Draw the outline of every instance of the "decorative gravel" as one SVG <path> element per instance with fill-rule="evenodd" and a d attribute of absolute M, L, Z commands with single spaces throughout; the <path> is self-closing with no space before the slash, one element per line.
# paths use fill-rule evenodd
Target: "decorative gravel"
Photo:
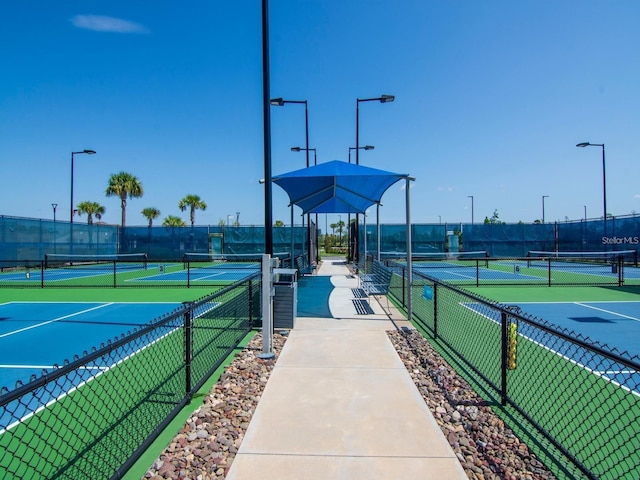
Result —
<path fill-rule="evenodd" d="M 491 409 L 443 359 L 417 331 L 406 332 L 388 331 L 391 341 L 470 479 L 489 480 L 556 479 Z M 224 479 L 239 448 L 262 393 L 279 354 L 287 337 L 275 333 L 273 347 L 276 359 L 262 360 L 257 357 L 262 351 L 262 339 L 259 333 L 229 365 L 200 408 L 193 413 L 185 425 L 149 469 L 143 478 L 152 480 L 173 479 L 186 479 L 203 480 Z"/>

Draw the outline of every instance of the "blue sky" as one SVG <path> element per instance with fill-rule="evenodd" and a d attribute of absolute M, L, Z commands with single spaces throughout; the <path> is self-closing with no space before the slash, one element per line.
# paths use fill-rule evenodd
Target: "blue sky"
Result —
<path fill-rule="evenodd" d="M 502 221 L 528 223 L 541 218 L 544 195 L 546 221 L 573 219 L 599 217 L 603 214 L 602 159 L 600 147 L 576 148 L 578 142 L 606 143 L 607 211 L 616 216 L 640 211 L 639 141 L 640 123 L 640 5 L 638 1 L 543 0 L 270 0 L 271 97 L 308 101 L 310 148 L 317 148 L 317 161 L 347 160 L 349 148 L 355 146 L 356 99 L 395 94 L 395 103 L 360 103 L 360 145 L 374 145 L 376 150 L 360 152 L 360 164 L 416 177 L 411 194 L 414 223 L 471 222 L 471 195 L 476 223 L 497 210 Z M 262 91 L 261 1 L 148 1 L 92 0 L 48 2 L 25 0 L 0 5 L 0 163 L 3 175 L 0 214 L 51 219 L 55 202 L 59 221 L 69 219 L 71 151 L 94 149 L 98 154 L 75 156 L 74 201 L 97 201 L 107 208 L 102 221 L 120 223 L 120 200 L 104 196 L 110 174 L 124 170 L 137 176 L 144 186 L 144 197 L 128 201 L 127 225 L 146 225 L 141 209 L 156 206 L 163 217 L 174 214 L 189 222 L 188 212 L 179 212 L 178 203 L 186 194 L 198 194 L 209 207 L 196 213 L 196 225 L 214 225 L 239 211 L 240 224 L 264 224 Z M 273 175 L 305 167 L 305 154 L 290 152 L 292 146 L 305 146 L 304 105 L 291 104 L 271 108 Z M 404 194 L 399 183 L 384 194 L 381 222 L 404 223 Z M 289 223 L 288 196 L 274 184 L 273 217 Z"/>

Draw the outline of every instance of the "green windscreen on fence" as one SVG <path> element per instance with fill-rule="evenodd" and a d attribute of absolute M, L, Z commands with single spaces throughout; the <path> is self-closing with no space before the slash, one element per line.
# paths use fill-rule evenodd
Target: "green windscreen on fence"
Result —
<path fill-rule="evenodd" d="M 160 225 L 120 227 L 116 225 L 93 224 L 0 216 L 0 260 L 42 260 L 45 254 L 67 254 L 106 255 L 120 253 L 146 253 L 150 260 L 179 261 L 185 253 L 259 253 L 264 250 L 265 226 L 192 226 L 172 227 Z M 412 224 L 412 251 L 417 254 L 425 253 L 468 251 L 486 251 L 492 257 L 521 257 L 532 251 L 593 252 L 612 250 L 640 250 L 640 215 L 609 217 L 606 223 L 601 219 L 566 222 L 542 223 Z M 402 224 L 381 224 L 379 240 L 377 224 L 373 222 L 366 225 L 366 236 L 363 223 L 359 230 L 360 253 L 387 252 L 406 252 L 406 226 Z M 275 252 L 293 252 L 292 258 L 310 251 L 315 258 L 315 235 L 309 235 L 308 226 L 296 225 L 292 232 L 290 225 L 272 227 Z"/>

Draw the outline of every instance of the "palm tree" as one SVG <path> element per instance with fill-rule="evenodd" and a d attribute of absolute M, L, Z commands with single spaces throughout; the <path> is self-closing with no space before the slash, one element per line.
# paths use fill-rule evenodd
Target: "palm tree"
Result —
<path fill-rule="evenodd" d="M 342 245 L 342 235 L 345 224 L 346 223 L 341 220 L 339 220 L 336 225 L 338 231 L 340 236 L 339 243 L 339 245 Z"/>
<path fill-rule="evenodd" d="M 96 219 L 100 220 L 105 212 L 105 207 L 96 202 L 82 201 L 77 206 L 77 213 L 79 217 L 84 213 L 86 213 L 88 217 L 88 224 L 91 225 L 93 224 L 93 217 L 95 216 Z"/>
<path fill-rule="evenodd" d="M 194 226 L 195 220 L 195 211 L 198 209 L 205 211 L 207 207 L 206 203 L 197 195 L 187 194 L 179 203 L 179 207 L 181 211 L 185 211 L 189 206 L 190 210 L 190 220 L 191 226 Z"/>
<path fill-rule="evenodd" d="M 179 217 L 171 215 L 168 216 L 164 218 L 162 225 L 164 226 L 171 227 L 179 227 L 186 226 L 186 222 L 182 219 Z"/>
<path fill-rule="evenodd" d="M 152 223 L 154 219 L 158 218 L 160 215 L 160 210 L 154 207 L 147 207 L 142 210 L 142 215 L 147 218 L 149 223 L 148 226 L 152 228 Z"/>
<path fill-rule="evenodd" d="M 276 220 L 274 224 L 275 227 L 284 227 L 285 225 L 285 223 L 281 220 Z"/>
<path fill-rule="evenodd" d="M 121 226 L 124 227 L 126 223 L 126 212 L 127 198 L 139 198 L 143 196 L 143 186 L 137 177 L 127 172 L 122 171 L 118 173 L 110 175 L 109 184 L 106 191 L 106 197 L 117 196 L 121 199 L 122 219 Z"/>

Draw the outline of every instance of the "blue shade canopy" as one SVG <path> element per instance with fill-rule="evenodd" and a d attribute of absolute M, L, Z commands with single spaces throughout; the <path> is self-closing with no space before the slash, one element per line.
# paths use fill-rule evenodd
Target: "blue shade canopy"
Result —
<path fill-rule="evenodd" d="M 368 207 L 380 202 L 382 196 L 386 190 L 401 179 L 409 178 L 408 174 L 399 174 L 336 160 L 272 177 L 272 181 L 285 190 L 289 196 L 291 204 L 297 205 L 305 213 L 364 213 Z"/>

